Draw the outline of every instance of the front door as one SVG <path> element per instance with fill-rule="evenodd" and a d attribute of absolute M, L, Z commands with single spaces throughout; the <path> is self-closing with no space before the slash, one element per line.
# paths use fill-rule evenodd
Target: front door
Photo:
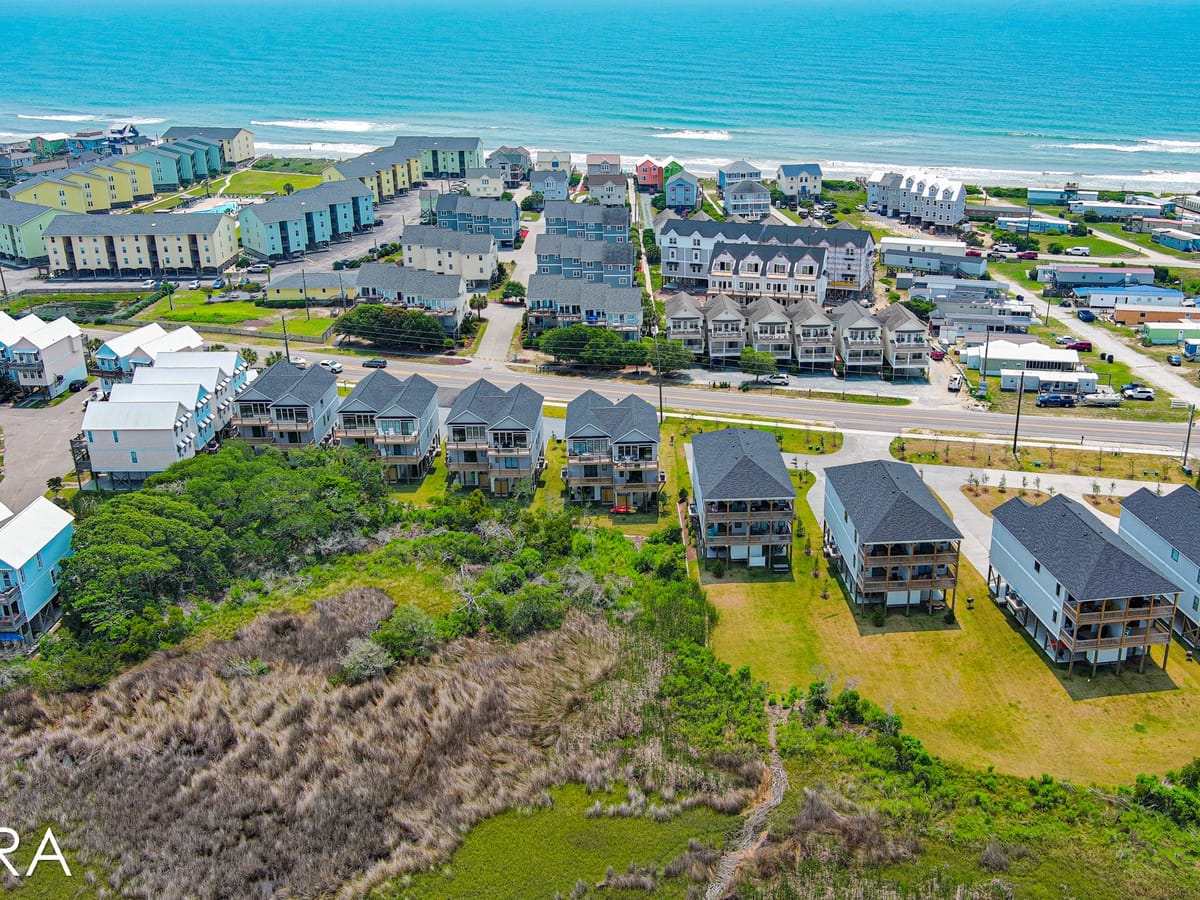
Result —
<path fill-rule="evenodd" d="M 601 487 L 601 502 L 606 504 L 613 505 L 614 490 L 610 487 Z"/>

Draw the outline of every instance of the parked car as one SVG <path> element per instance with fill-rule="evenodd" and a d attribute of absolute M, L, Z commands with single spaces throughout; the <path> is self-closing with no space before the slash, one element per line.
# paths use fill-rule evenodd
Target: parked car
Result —
<path fill-rule="evenodd" d="M 339 374 L 343 372 L 343 365 L 333 360 L 325 359 L 319 362 L 319 366 L 334 374 Z"/>
<path fill-rule="evenodd" d="M 141 287 L 143 288 L 152 289 L 157 287 L 157 282 L 152 279 L 147 279 L 142 282 Z"/>
<path fill-rule="evenodd" d="M 215 291 L 225 287 L 226 281 L 222 278 L 218 278 L 212 282 L 212 287 Z"/>
<path fill-rule="evenodd" d="M 260 273 L 268 271 L 270 267 L 268 264 L 262 263 L 258 263 L 250 266 L 246 271 L 253 273 Z"/>
<path fill-rule="evenodd" d="M 86 388 L 88 384 L 87 378 L 83 379 L 76 379 L 71 381 L 68 385 L 69 392 L 77 392 Z"/>
<path fill-rule="evenodd" d="M 1055 343 L 1058 345 L 1065 345 L 1070 344 L 1076 341 L 1076 338 L 1070 335 L 1060 335 L 1055 337 Z"/>
<path fill-rule="evenodd" d="M 950 377 L 947 384 L 948 391 L 957 393 L 961 390 L 963 383 L 963 377 L 957 374 Z"/>
<path fill-rule="evenodd" d="M 1022 260 L 1034 260 L 1038 259 L 1038 251 L 1028 250 L 1027 251 L 1023 251 L 1017 254 L 1018 258 Z"/>
<path fill-rule="evenodd" d="M 291 356 L 289 360 L 292 365 L 300 369 L 306 369 L 308 366 L 308 362 L 304 357 L 296 356 Z"/>
<path fill-rule="evenodd" d="M 789 384 L 790 380 L 788 375 L 784 373 L 773 373 L 766 376 L 763 380 L 764 383 L 770 385 L 785 386 Z"/>
<path fill-rule="evenodd" d="M 994 244 L 994 250 L 1001 253 L 1016 253 L 1018 248 L 1014 245 L 1005 243 Z"/>
<path fill-rule="evenodd" d="M 198 280 L 193 280 L 188 283 L 188 290 L 198 290 L 201 286 L 201 282 Z"/>
<path fill-rule="evenodd" d="M 1072 304 L 1070 300 L 1061 300 L 1058 305 L 1061 308 L 1071 308 Z"/>
<path fill-rule="evenodd" d="M 1169 365 L 1177 367 L 1182 366 L 1182 357 L 1178 354 L 1169 354 L 1166 359 Z"/>
<path fill-rule="evenodd" d="M 1115 407 L 1120 405 L 1122 399 L 1120 395 L 1110 392 L 1105 393 L 1097 393 L 1085 395 L 1082 399 L 1082 405 L 1086 406 L 1101 407 Z"/>
<path fill-rule="evenodd" d="M 1093 348 L 1092 344 L 1089 340 L 1075 340 L 1067 345 L 1067 349 L 1083 352 L 1091 352 Z"/>
<path fill-rule="evenodd" d="M 1141 383 L 1137 382 L 1132 382 L 1123 385 L 1121 389 L 1122 393 L 1128 390 L 1132 390 L 1141 388 L 1146 386 Z"/>
<path fill-rule="evenodd" d="M 387 367 L 387 363 L 386 359 L 378 358 L 374 358 L 364 361 L 362 365 L 364 368 L 383 369 Z"/>
<path fill-rule="evenodd" d="M 1152 401 L 1156 399 L 1156 395 L 1154 389 L 1149 387 L 1141 386 L 1135 388 L 1131 388 L 1123 391 L 1123 396 L 1127 399 L 1148 401 Z"/>
<path fill-rule="evenodd" d="M 1081 309 L 1077 311 L 1077 317 L 1084 322 L 1091 322 L 1095 321 L 1096 317 L 1095 313 L 1088 309 Z"/>
<path fill-rule="evenodd" d="M 983 255 L 981 250 L 972 248 L 966 250 L 965 255 L 973 257 L 980 257 Z"/>
<path fill-rule="evenodd" d="M 929 353 L 931 360 L 940 361 L 945 359 L 946 354 L 944 349 L 937 345 L 932 345 Z"/>
<path fill-rule="evenodd" d="M 1037 396 L 1036 403 L 1036 407 L 1059 408 L 1073 408 L 1076 404 L 1075 398 L 1071 395 L 1067 394 L 1053 393 L 1048 393 Z"/>
<path fill-rule="evenodd" d="M 989 252 L 987 258 L 991 261 L 996 261 L 1003 262 L 1007 260 L 1007 256 L 1005 253 L 994 250 Z"/>
<path fill-rule="evenodd" d="M 340 271 L 345 269 L 345 260 L 336 260 L 331 267 L 335 271 Z"/>
<path fill-rule="evenodd" d="M 1073 256 L 1090 256 L 1091 248 L 1086 246 L 1073 246 L 1065 250 L 1065 254 Z"/>

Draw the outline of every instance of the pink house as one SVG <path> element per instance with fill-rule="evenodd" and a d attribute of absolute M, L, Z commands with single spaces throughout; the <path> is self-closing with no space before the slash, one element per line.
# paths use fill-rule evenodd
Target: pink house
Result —
<path fill-rule="evenodd" d="M 654 193 L 662 193 L 664 185 L 664 170 L 662 166 L 651 159 L 647 158 L 637 164 L 635 171 L 638 191 L 648 191 Z"/>

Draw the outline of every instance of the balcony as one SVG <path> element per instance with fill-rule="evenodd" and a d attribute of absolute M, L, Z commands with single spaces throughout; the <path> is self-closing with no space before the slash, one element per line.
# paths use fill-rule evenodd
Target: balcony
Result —
<path fill-rule="evenodd" d="M 415 431 L 410 433 L 390 432 L 376 432 L 374 436 L 377 443 L 392 446 L 409 446 L 418 444 L 420 440 L 420 436 L 419 432 Z"/>
<path fill-rule="evenodd" d="M 483 473 L 487 471 L 489 467 L 487 459 L 469 461 L 457 460 L 447 457 L 446 464 L 447 470 L 451 472 L 478 472 Z"/>
<path fill-rule="evenodd" d="M 572 475 L 568 472 L 565 477 L 568 487 L 603 486 L 614 486 L 614 479 L 612 475 L 578 476 Z"/>
<path fill-rule="evenodd" d="M 268 420 L 267 427 L 268 431 L 276 433 L 303 432 L 309 431 L 312 427 L 312 423 L 308 421 L 278 421 Z"/>
<path fill-rule="evenodd" d="M 881 576 L 861 576 L 858 581 L 863 592 L 924 590 L 927 589 L 941 589 L 946 590 L 953 589 L 957 583 L 957 574 L 948 572 L 944 574 L 937 574 L 908 578 Z"/>
<path fill-rule="evenodd" d="M 790 529 L 760 533 L 738 532 L 729 532 L 710 528 L 706 534 L 706 544 L 723 546 L 730 545 L 763 545 L 790 544 L 792 540 L 792 534 Z"/>
<path fill-rule="evenodd" d="M 1065 630 L 1060 633 L 1060 640 L 1070 651 L 1079 652 L 1119 649 L 1123 648 L 1165 645 L 1171 642 L 1171 629 L 1155 625 L 1148 628 L 1126 628 L 1123 635 L 1099 637 L 1095 630 L 1090 629 L 1078 635 Z"/>
<path fill-rule="evenodd" d="M 447 451 L 454 450 L 473 451 L 487 451 L 489 448 L 486 438 L 455 440 L 451 438 L 447 440 Z"/>
<path fill-rule="evenodd" d="M 255 415 L 246 415 L 246 416 L 235 414 L 232 421 L 235 426 L 268 426 L 273 422 L 269 414 Z"/>
<path fill-rule="evenodd" d="M 620 471 L 646 471 L 657 470 L 659 466 L 658 460 L 651 459 L 616 458 L 612 463 L 615 470 Z"/>
<path fill-rule="evenodd" d="M 571 464 L 590 464 L 609 463 L 611 460 L 611 451 L 599 451 L 579 453 L 572 451 L 568 455 L 568 462 Z"/>
<path fill-rule="evenodd" d="M 704 518 L 706 522 L 744 522 L 790 520 L 794 519 L 794 510 L 791 502 L 776 502 L 771 504 L 751 505 L 741 503 L 727 504 L 711 503 L 707 505 Z"/>
<path fill-rule="evenodd" d="M 489 457 L 526 457 L 531 455 L 532 451 L 530 447 L 500 447 L 485 444 Z"/>
<path fill-rule="evenodd" d="M 1078 604 L 1069 602 L 1062 604 L 1065 618 L 1081 626 L 1149 619 L 1169 619 L 1174 616 L 1175 604 L 1159 600 L 1151 605 L 1134 606 L 1124 610 L 1115 608 L 1097 610 L 1090 604 L 1084 604 L 1081 610 Z"/>

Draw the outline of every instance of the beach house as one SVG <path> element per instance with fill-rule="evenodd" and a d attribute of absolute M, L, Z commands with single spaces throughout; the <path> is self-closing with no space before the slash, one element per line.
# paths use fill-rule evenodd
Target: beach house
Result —
<path fill-rule="evenodd" d="M 506 391 L 480 378 L 466 387 L 453 402 L 447 420 L 446 463 L 448 475 L 468 490 L 480 488 L 500 497 L 508 496 L 524 485 L 531 489 L 545 466 L 545 443 L 542 395 L 521 383 Z"/>
<path fill-rule="evenodd" d="M 190 350 L 199 350 L 203 345 L 203 338 L 189 326 L 184 326 L 168 332 L 156 323 L 151 323 L 106 340 L 93 354 L 94 364 L 100 375 L 102 390 L 108 393 L 114 384 L 132 381 L 135 370 L 139 367 L 153 366 L 161 353 Z"/>
<path fill-rule="evenodd" d="M 573 238 L 608 241 L 614 243 L 624 243 L 628 241 L 630 224 L 630 211 L 623 206 L 606 206 L 549 199 L 545 204 L 543 217 L 547 234 L 558 234 Z"/>
<path fill-rule="evenodd" d="M 588 240 L 584 238 L 574 238 L 559 234 L 538 234 L 536 242 L 537 272 L 604 283 L 616 287 L 629 287 L 634 284 L 633 273 L 635 254 L 631 244 Z"/>
<path fill-rule="evenodd" d="M 473 197 L 497 199 L 507 190 L 509 170 L 507 167 L 495 166 L 494 167 L 468 168 L 464 174 L 466 193 Z"/>
<path fill-rule="evenodd" d="M 681 171 L 671 176 L 665 185 L 666 207 L 678 213 L 685 214 L 690 213 L 701 206 L 701 190 L 698 178 L 694 175 L 686 171 Z"/>
<path fill-rule="evenodd" d="M 933 226 L 939 230 L 949 230 L 965 219 L 966 190 L 962 182 L 937 176 L 922 170 L 907 170 L 902 172 L 877 172 L 871 175 L 867 184 L 867 202 L 877 208 L 880 215 L 901 219 L 920 226 Z"/>
<path fill-rule="evenodd" d="M 61 611 L 58 601 L 61 562 L 72 553 L 73 516 L 48 499 L 39 497 L 14 516 L 0 504 L 0 653 L 31 649 L 36 642 L 59 618 Z"/>
<path fill-rule="evenodd" d="M 498 263 L 496 242 L 490 233 L 477 233 L 453 230 L 431 225 L 409 225 L 404 228 L 402 240 L 405 267 L 443 275 L 462 276 L 467 292 L 488 291 Z"/>
<path fill-rule="evenodd" d="M 504 170 L 507 188 L 515 188 L 528 179 L 532 166 L 532 160 L 530 152 L 524 147 L 513 147 L 503 146 L 493 151 L 486 157 L 485 168 L 500 168 Z"/>
<path fill-rule="evenodd" d="M 520 231 L 520 210 L 514 201 L 449 193 L 438 196 L 434 208 L 438 228 L 474 234 L 491 234 L 498 247 L 511 248 Z"/>
<path fill-rule="evenodd" d="M 435 273 L 389 263 L 364 263 L 357 272 L 357 292 L 362 301 L 392 303 L 435 316 L 449 336 L 458 337 L 463 321 L 468 314 L 469 294 L 463 276 Z"/>
<path fill-rule="evenodd" d="M 664 176 L 662 164 L 650 158 L 645 158 L 634 167 L 634 173 L 638 192 L 658 193 L 663 191 L 664 185 Z"/>
<path fill-rule="evenodd" d="M 836 339 L 833 321 L 823 310 L 820 305 L 810 300 L 803 300 L 789 307 L 787 314 L 791 320 L 794 345 L 794 354 L 797 364 L 802 368 L 813 370 L 832 370 L 836 357 Z"/>
<path fill-rule="evenodd" d="M 936 497 L 910 464 L 887 460 L 872 460 L 826 468 L 823 520 L 825 554 L 841 576 L 853 603 L 859 606 L 903 607 L 907 615 L 913 606 L 932 612 L 955 604 L 962 535 Z"/>
<path fill-rule="evenodd" d="M 321 367 L 301 369 L 284 360 L 279 360 L 263 371 L 237 398 L 232 424 L 238 438 L 253 444 L 266 444 L 284 448 L 320 444 L 327 438 L 332 430 L 339 399 L 337 380 L 332 373 Z"/>
<path fill-rule="evenodd" d="M 437 386 L 416 373 L 401 380 L 386 372 L 377 370 L 368 373 L 342 401 L 337 413 L 335 436 L 341 444 L 364 447 L 383 462 L 387 479 L 394 482 L 420 479 L 425 475 L 441 444 L 437 404 Z"/>
<path fill-rule="evenodd" d="M 697 304 L 689 294 L 680 292 L 667 299 L 665 305 L 666 334 L 667 340 L 679 342 L 696 356 L 704 355 L 705 348 L 704 315 Z"/>
<path fill-rule="evenodd" d="M 991 595 L 1013 615 L 1049 659 L 1066 664 L 1068 677 L 1077 664 L 1089 664 L 1094 678 L 1098 665 L 1114 665 L 1119 674 L 1124 664 L 1136 662 L 1141 673 L 1153 648 L 1162 646 L 1165 669 L 1181 587 L 1148 564 L 1131 544 L 1107 527 L 1088 508 L 1060 493 L 1038 506 L 1016 497 L 994 509 L 987 581 Z"/>
<path fill-rule="evenodd" d="M 747 325 L 744 313 L 737 303 L 730 297 L 724 294 L 718 294 L 707 298 L 703 308 L 707 349 L 708 354 L 713 364 L 722 365 L 735 364 L 742 351 L 747 344 Z"/>
<path fill-rule="evenodd" d="M 588 174 L 587 179 L 588 199 L 597 199 L 602 205 L 624 207 L 627 201 L 628 178 L 623 174 Z"/>
<path fill-rule="evenodd" d="M 825 251 L 820 248 L 785 244 L 717 243 L 712 250 L 708 282 L 708 295 L 726 294 L 744 306 L 762 297 L 774 299 L 786 307 L 803 300 L 810 300 L 823 305 L 827 280 L 824 274 Z"/>
<path fill-rule="evenodd" d="M 589 390 L 568 402 L 565 426 L 565 439 L 568 454 L 564 477 L 569 499 L 574 502 L 591 503 L 642 510 L 656 507 L 663 480 L 658 458 L 659 424 L 655 410 L 647 401 L 632 395 L 615 402 Z"/>
<path fill-rule="evenodd" d="M 929 346 L 927 338 L 927 326 L 903 303 L 894 303 L 877 313 L 875 317 L 882 325 L 883 346 L 885 363 L 892 369 L 893 378 L 924 378 L 928 376 L 929 362 Z"/>
<path fill-rule="evenodd" d="M 729 214 L 753 220 L 760 219 L 769 214 L 771 205 L 770 192 L 759 180 L 745 180 L 725 188 L 724 195 L 725 210 Z"/>
<path fill-rule="evenodd" d="M 750 567 L 767 567 L 786 571 L 790 566 L 796 492 L 775 438 L 770 432 L 744 428 L 727 428 L 693 435 L 687 460 L 694 493 L 694 508 L 700 553 L 707 566 L 713 560 L 745 563 Z"/>
<path fill-rule="evenodd" d="M 822 170 L 818 163 L 784 163 L 776 169 L 776 187 L 793 201 L 809 200 L 820 196 L 822 192 Z"/>
<path fill-rule="evenodd" d="M 835 328 L 837 356 L 845 372 L 871 372 L 880 370 L 884 360 L 883 325 L 857 303 L 848 303 L 835 308 L 832 313 Z"/>
<path fill-rule="evenodd" d="M 1173 623 L 1174 630 L 1192 647 L 1200 646 L 1200 538 L 1195 527 L 1200 518 L 1200 492 L 1190 485 L 1183 485 L 1164 494 L 1142 487 L 1121 501 L 1118 535 L 1127 542 L 1156 570 L 1174 583 L 1181 594 Z"/>
<path fill-rule="evenodd" d="M 722 195 L 731 187 L 746 181 L 762 182 L 763 174 L 761 168 L 745 160 L 739 160 L 718 168 L 717 175 L 717 186 Z"/>
<path fill-rule="evenodd" d="M 641 338 L 643 315 L 641 288 L 637 286 L 620 287 L 605 283 L 577 278 L 567 278 L 560 275 L 536 273 L 530 277 L 526 297 L 528 312 L 528 333 L 531 338 L 537 337 L 549 330 L 574 324 L 582 324 L 607 329 L 619 335 L 625 342 Z"/>
<path fill-rule="evenodd" d="M 36 329 L 27 330 L 6 348 L 8 372 L 15 377 L 21 389 L 28 393 L 39 394 L 51 399 L 67 392 L 71 383 L 87 377 L 83 331 L 67 317 L 61 317 Z"/>
<path fill-rule="evenodd" d="M 542 195 L 543 202 L 554 201 L 567 201 L 569 194 L 569 182 L 570 176 L 569 171 L 544 169 L 535 169 L 530 176 L 531 193 Z"/>

